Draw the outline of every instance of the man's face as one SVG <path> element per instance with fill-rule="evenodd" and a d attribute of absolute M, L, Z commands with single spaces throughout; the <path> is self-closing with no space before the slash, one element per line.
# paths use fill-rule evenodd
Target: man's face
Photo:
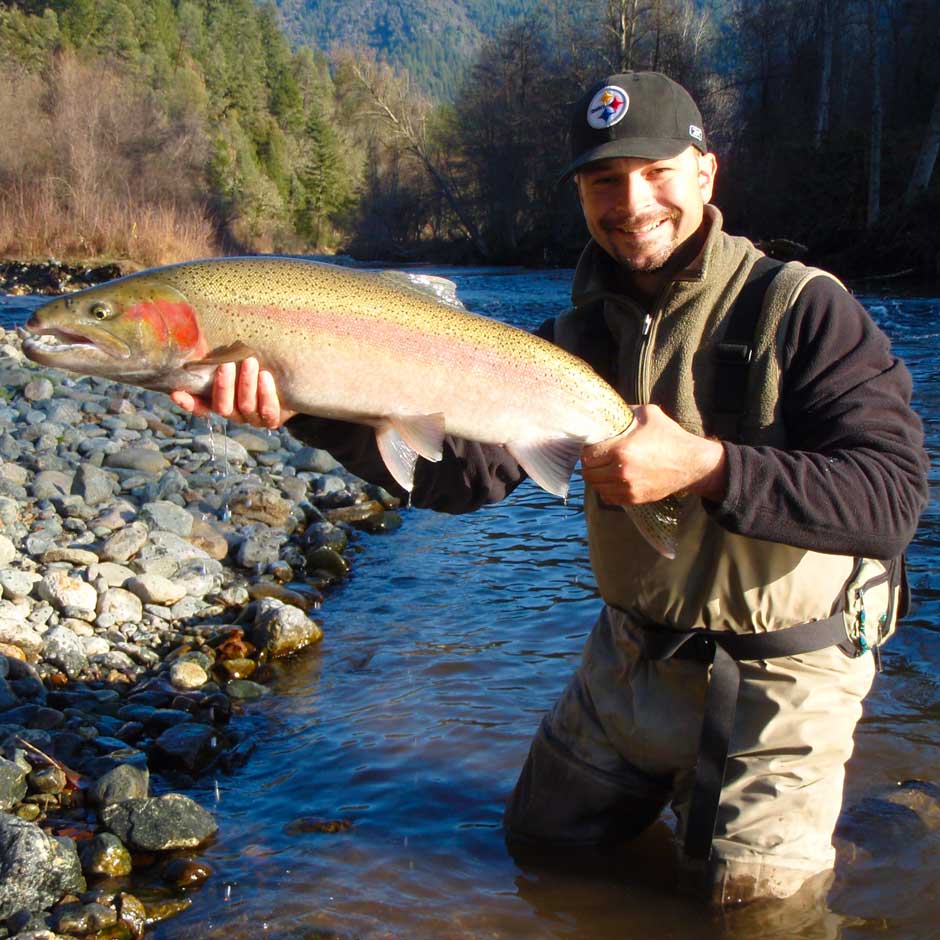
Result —
<path fill-rule="evenodd" d="M 690 147 L 675 158 L 654 161 L 637 158 L 614 158 L 590 164 L 577 174 L 576 180 L 583 213 L 591 235 L 608 254 L 634 272 L 653 272 L 662 268 L 676 249 L 699 229 L 703 218 L 703 207 L 710 200 L 717 166 L 714 156 Z"/>

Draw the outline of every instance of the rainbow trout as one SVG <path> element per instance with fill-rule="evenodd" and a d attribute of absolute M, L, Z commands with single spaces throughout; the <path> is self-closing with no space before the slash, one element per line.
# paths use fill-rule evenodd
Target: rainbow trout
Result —
<path fill-rule="evenodd" d="M 57 299 L 36 310 L 27 323 L 23 352 L 36 362 L 165 392 L 181 389 L 206 395 L 218 364 L 254 356 L 273 374 L 281 403 L 294 411 L 374 426 L 379 451 L 394 479 L 410 492 L 417 456 L 440 461 L 445 434 L 505 447 L 539 486 L 564 498 L 583 445 L 604 441 L 628 429 L 635 417 L 620 395 L 581 360 L 525 331 L 464 310 L 450 281 L 396 272 L 367 272 L 299 259 L 266 257 L 213 259 L 172 265 L 138 273 Z M 664 556 L 674 557 L 677 504 L 669 500 L 627 510 L 647 540 Z"/>

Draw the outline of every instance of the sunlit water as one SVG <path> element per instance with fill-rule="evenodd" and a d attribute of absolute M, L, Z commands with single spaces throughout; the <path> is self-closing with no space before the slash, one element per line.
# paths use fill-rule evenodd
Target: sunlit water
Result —
<path fill-rule="evenodd" d="M 329 596 L 321 611 L 326 638 L 315 652 L 283 667 L 273 684 L 275 694 L 245 709 L 259 743 L 247 766 L 192 793 L 217 816 L 222 831 L 204 857 L 216 871 L 189 911 L 155 930 L 159 940 L 182 938 L 477 938 L 599 940 L 610 938 L 828 938 L 902 940 L 937 937 L 940 912 L 936 873 L 940 864 L 940 832 L 924 832 L 913 839 L 894 830 L 891 818 L 874 816 L 872 845 L 860 850 L 841 844 L 836 884 L 824 903 L 746 911 L 718 920 L 673 894 L 668 824 L 599 866 L 523 869 L 504 848 L 499 818 L 538 721 L 566 683 L 598 606 L 585 546 L 578 485 L 566 506 L 526 483 L 507 502 L 461 518 L 411 510 L 395 534 L 362 538 L 349 581 Z M 846 807 L 907 777 L 935 780 L 940 763 L 938 668 L 940 661 L 940 597 L 938 503 L 934 498 L 908 557 L 916 608 L 888 649 L 858 733 L 846 790 Z M 863 298 L 915 373 L 917 406 L 927 426 L 931 457 L 936 457 L 940 435 L 940 382 L 933 364 L 940 335 L 940 300 Z M 571 272 L 448 271 L 469 308 L 530 328 L 564 307 Z M 352 826 L 340 833 L 306 832 L 300 819 L 348 820 Z M 0 311 L 20 318 L 31 299 Z"/>

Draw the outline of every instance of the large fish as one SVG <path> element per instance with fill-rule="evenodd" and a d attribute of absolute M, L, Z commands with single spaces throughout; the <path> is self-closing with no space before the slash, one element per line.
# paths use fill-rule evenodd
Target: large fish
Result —
<path fill-rule="evenodd" d="M 373 425 L 380 453 L 394 478 L 410 492 L 417 455 L 440 461 L 444 434 L 506 447 L 536 483 L 563 498 L 583 445 L 603 441 L 629 429 L 635 417 L 620 395 L 582 361 L 528 332 L 464 310 L 448 281 L 394 272 L 367 272 L 299 259 L 267 257 L 200 260 L 141 272 L 52 301 L 35 311 L 26 324 L 25 354 L 35 362 L 167 392 L 182 388 L 198 396 L 208 392 L 217 364 L 254 356 L 273 374 L 282 404 L 297 412 Z M 651 545 L 668 558 L 675 556 L 676 502 L 669 500 L 627 510 Z"/>

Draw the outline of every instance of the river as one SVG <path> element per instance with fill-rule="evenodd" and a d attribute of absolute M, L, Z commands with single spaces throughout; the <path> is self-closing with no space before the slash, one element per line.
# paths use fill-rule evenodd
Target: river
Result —
<path fill-rule="evenodd" d="M 844 938 L 848 940 L 935 940 L 940 922 L 940 818 L 914 835 L 876 804 L 868 819 L 872 838 L 859 847 L 840 842 L 836 881 L 824 903 L 746 909 L 719 919 L 671 892 L 670 819 L 599 867 L 523 868 L 505 850 L 500 825 L 502 806 L 525 756 L 531 735 L 574 667 L 599 603 L 586 555 L 578 485 L 566 505 L 526 483 L 506 502 L 461 518 L 409 510 L 399 531 L 358 541 L 352 576 L 322 606 L 325 639 L 315 652 L 278 669 L 271 695 L 246 709 L 259 743 L 247 765 L 190 792 L 217 816 L 221 835 L 202 855 L 215 871 L 190 910 L 155 929 L 154 940 L 280 938 L 295 940 L 474 938 L 600 940 L 636 936 L 654 938 Z M 846 807 L 906 779 L 935 780 L 940 763 L 940 629 L 940 520 L 935 469 L 931 502 L 908 556 L 915 608 L 884 653 L 884 669 L 867 701 L 848 772 Z M 860 295 L 914 373 L 916 405 L 925 422 L 932 459 L 940 446 L 940 377 L 934 365 L 940 334 L 940 299 Z M 439 271 L 457 282 L 459 296 L 469 308 L 530 328 L 565 306 L 571 272 L 456 270 Z M 0 322 L 20 319 L 36 300 L 0 297 Z M 310 819 L 349 821 L 340 832 L 311 831 Z"/>

